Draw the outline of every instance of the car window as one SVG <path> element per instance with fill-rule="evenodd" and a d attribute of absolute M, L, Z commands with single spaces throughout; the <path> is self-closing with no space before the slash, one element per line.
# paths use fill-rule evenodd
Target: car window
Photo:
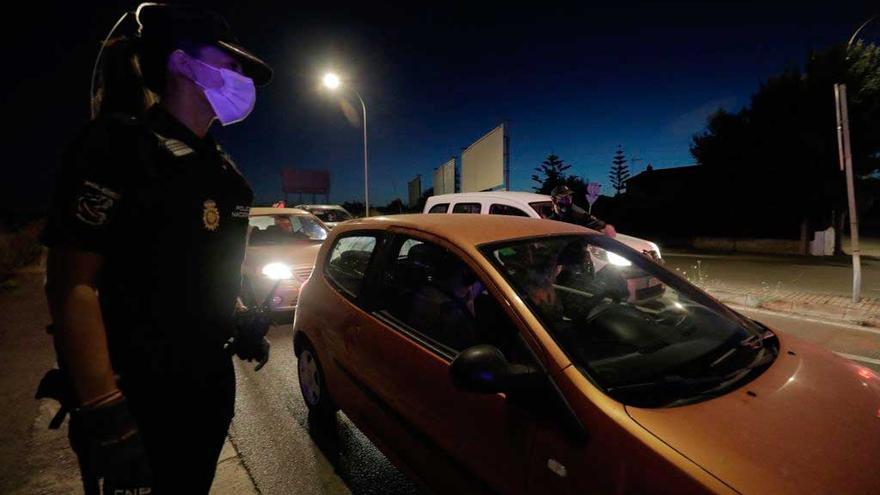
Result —
<path fill-rule="evenodd" d="M 317 242 L 325 240 L 328 232 L 325 227 L 309 215 L 301 214 L 282 214 L 278 215 L 261 215 L 249 217 L 249 224 L 248 245 L 255 246 L 285 244 L 299 242 Z"/>
<path fill-rule="evenodd" d="M 489 212 L 491 214 L 502 215 L 515 216 L 528 217 L 529 215 L 525 212 L 518 208 L 512 206 L 501 204 L 491 204 Z"/>
<path fill-rule="evenodd" d="M 432 214 L 437 213 L 446 213 L 448 210 L 449 203 L 439 203 L 430 208 L 431 209 L 427 212 Z"/>
<path fill-rule="evenodd" d="M 313 209 L 309 211 L 324 222 L 344 222 L 353 218 L 346 211 L 338 209 Z"/>
<path fill-rule="evenodd" d="M 546 218 L 550 216 L 553 212 L 553 207 L 551 201 L 547 200 L 547 201 L 532 202 L 530 205 L 538 214 L 542 218 Z"/>
<path fill-rule="evenodd" d="M 379 304 L 382 311 L 415 332 L 419 340 L 450 358 L 462 350 L 478 344 L 490 344 L 499 348 L 511 362 L 526 362 L 526 353 L 516 337 L 516 331 L 508 316 L 467 264 L 451 252 L 435 244 L 412 238 L 397 240 L 392 247 L 393 256 L 385 270 L 380 291 L 383 299 Z"/>
<path fill-rule="evenodd" d="M 453 208 L 452 213 L 478 214 L 481 212 L 481 203 L 456 203 Z"/>
<path fill-rule="evenodd" d="M 372 235 L 359 236 L 352 235 L 337 239 L 332 249 L 325 268 L 326 275 L 335 285 L 350 295 L 355 297 L 359 295 L 362 283 L 377 243 L 377 238 Z"/>

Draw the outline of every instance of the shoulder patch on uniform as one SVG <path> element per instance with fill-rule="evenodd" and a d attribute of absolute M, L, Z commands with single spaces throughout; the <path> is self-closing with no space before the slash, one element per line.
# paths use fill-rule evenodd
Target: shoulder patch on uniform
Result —
<path fill-rule="evenodd" d="M 159 140 L 160 145 L 176 157 L 180 157 L 195 153 L 195 150 L 185 143 L 179 140 L 165 137 L 155 132 L 154 133 Z"/>
<path fill-rule="evenodd" d="M 76 210 L 75 214 L 78 219 L 83 222 L 90 225 L 99 226 L 106 223 L 110 211 L 121 196 L 117 193 L 101 185 L 86 180 L 82 185 L 76 199 Z"/>

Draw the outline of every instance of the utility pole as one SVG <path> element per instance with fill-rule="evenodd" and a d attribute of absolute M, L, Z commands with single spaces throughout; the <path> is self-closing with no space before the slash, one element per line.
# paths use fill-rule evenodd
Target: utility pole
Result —
<path fill-rule="evenodd" d="M 835 92 L 839 159 L 841 170 L 845 172 L 849 210 L 851 243 L 853 270 L 853 281 L 852 300 L 855 304 L 861 300 L 861 276 L 860 249 L 858 229 L 858 220 L 855 197 L 848 119 L 848 112 L 846 90 L 846 85 L 838 83 L 834 87 Z"/>

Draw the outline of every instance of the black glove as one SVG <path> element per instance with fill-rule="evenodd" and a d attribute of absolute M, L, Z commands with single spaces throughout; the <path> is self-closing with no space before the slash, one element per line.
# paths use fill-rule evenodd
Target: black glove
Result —
<path fill-rule="evenodd" d="M 75 411 L 71 424 L 71 438 L 78 437 L 81 443 L 78 447 L 87 461 L 91 472 L 95 475 L 103 478 L 103 494 L 127 493 L 150 494 L 152 489 L 152 477 L 148 462 L 135 421 L 131 415 L 124 399 L 120 399 L 112 403 L 92 408 L 82 408 Z"/>
<path fill-rule="evenodd" d="M 271 324 L 271 320 L 269 312 L 259 306 L 255 309 L 247 309 L 237 312 L 235 316 L 235 335 L 230 344 L 236 355 L 241 359 L 247 361 L 258 361 L 254 371 L 260 370 L 269 360 L 270 342 L 265 338 Z"/>
<path fill-rule="evenodd" d="M 56 368 L 48 371 L 41 380 L 35 395 L 36 399 L 50 398 L 59 402 L 61 407 L 49 424 L 49 429 L 58 429 L 69 412 L 74 409 L 76 403 L 76 399 L 74 391 L 68 375 L 64 370 Z"/>

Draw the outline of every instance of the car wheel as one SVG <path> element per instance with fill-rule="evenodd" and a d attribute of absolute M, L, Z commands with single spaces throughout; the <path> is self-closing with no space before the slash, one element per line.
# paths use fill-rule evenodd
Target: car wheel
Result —
<path fill-rule="evenodd" d="M 297 366 L 300 391 L 307 406 L 311 412 L 323 418 L 329 418 L 334 416 L 337 409 L 330 396 L 328 391 L 324 372 L 316 353 L 310 342 L 304 340 L 298 352 L 298 362 Z"/>

